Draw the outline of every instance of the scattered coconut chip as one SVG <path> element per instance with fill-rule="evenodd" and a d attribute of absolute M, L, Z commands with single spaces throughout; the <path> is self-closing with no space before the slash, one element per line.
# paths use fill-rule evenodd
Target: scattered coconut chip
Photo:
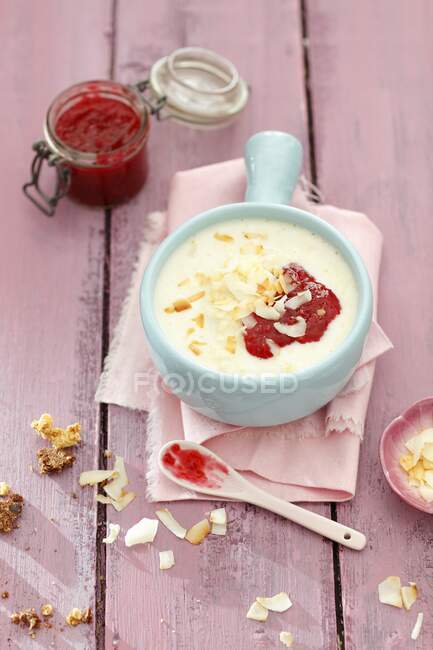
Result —
<path fill-rule="evenodd" d="M 409 586 L 403 586 L 401 589 L 401 596 L 403 605 L 406 610 L 410 610 L 411 607 L 415 602 L 417 598 L 417 587 L 415 583 L 409 583 Z"/>
<path fill-rule="evenodd" d="M 83 611 L 78 608 L 73 608 L 66 617 L 66 623 L 69 625 L 74 627 L 82 623 L 89 624 L 91 623 L 93 618 L 92 613 L 92 609 L 88 608 Z"/>
<path fill-rule="evenodd" d="M 229 335 L 231 336 L 227 336 L 226 341 L 225 350 L 232 354 L 235 354 L 237 345 L 236 336 Z"/>
<path fill-rule="evenodd" d="M 0 533 L 8 533 L 18 527 L 17 521 L 22 513 L 24 502 L 22 495 L 11 493 L 9 495 L 0 499 Z"/>
<path fill-rule="evenodd" d="M 211 534 L 222 536 L 225 536 L 227 532 L 227 525 L 225 524 L 220 524 L 211 522 Z"/>
<path fill-rule="evenodd" d="M 290 298 L 286 300 L 285 306 L 291 309 L 297 309 L 304 304 L 312 300 L 312 295 L 310 290 L 305 290 Z"/>
<path fill-rule="evenodd" d="M 293 338 L 296 338 L 304 336 L 306 331 L 306 323 L 305 319 L 301 317 L 297 317 L 297 322 L 291 325 L 287 325 L 279 322 L 274 323 L 274 328 L 279 332 Z"/>
<path fill-rule="evenodd" d="M 290 293 L 293 289 L 293 287 L 286 279 L 283 272 L 279 272 L 278 279 L 280 283 L 285 294 L 286 294 Z"/>
<path fill-rule="evenodd" d="M 114 463 L 112 473 L 113 471 L 113 478 L 102 488 L 108 496 L 115 500 L 117 500 L 122 496 L 124 489 L 129 483 L 128 478 L 126 471 L 123 457 L 117 456 Z"/>
<path fill-rule="evenodd" d="M 290 632 L 286 631 L 281 631 L 279 637 L 280 642 L 288 648 L 292 646 L 294 639 L 293 635 Z"/>
<path fill-rule="evenodd" d="M 191 352 L 197 356 L 200 356 L 202 351 L 198 345 L 194 343 L 190 343 L 188 346 Z"/>
<path fill-rule="evenodd" d="M 118 524 L 109 523 L 108 525 L 109 529 L 108 535 L 107 536 L 103 538 L 102 542 L 106 544 L 111 544 L 115 542 L 119 534 L 120 530 L 120 525 Z"/>
<path fill-rule="evenodd" d="M 271 320 L 278 321 L 280 317 L 280 312 L 274 307 L 268 305 L 262 300 L 256 302 L 254 311 L 258 316 L 267 320 Z"/>
<path fill-rule="evenodd" d="M 115 476 L 115 472 L 113 468 L 112 470 L 93 470 L 85 471 L 80 474 L 79 481 L 80 486 L 95 485 L 104 481 L 108 480 L 114 476 Z"/>
<path fill-rule="evenodd" d="M 173 305 L 174 309 L 176 312 L 180 312 L 191 308 L 191 304 L 188 300 L 184 299 L 179 299 L 175 301 L 174 301 Z"/>
<path fill-rule="evenodd" d="M 175 565 L 175 561 L 173 551 L 171 550 L 167 550 L 169 551 L 163 551 L 159 552 L 160 568 L 162 570 L 166 570 L 171 568 Z"/>
<path fill-rule="evenodd" d="M 196 317 L 192 319 L 197 325 L 199 328 L 203 328 L 204 326 L 204 324 L 205 318 L 203 313 L 201 313 L 196 316 Z"/>
<path fill-rule="evenodd" d="M 54 609 L 52 605 L 50 604 L 45 604 L 41 606 L 40 610 L 43 617 L 47 618 L 53 616 Z"/>
<path fill-rule="evenodd" d="M 232 236 L 225 234 L 215 233 L 214 236 L 215 239 L 219 241 L 226 242 L 230 242 L 234 241 L 234 238 Z"/>
<path fill-rule="evenodd" d="M 185 537 L 190 543 L 195 545 L 199 544 L 207 537 L 210 532 L 210 525 L 208 519 L 204 519 L 192 526 L 186 533 Z"/>
<path fill-rule="evenodd" d="M 115 509 L 115 510 L 119 512 L 126 508 L 134 499 L 136 495 L 134 492 L 127 492 L 122 495 L 117 501 L 107 496 L 100 494 L 96 494 L 96 501 L 103 504 L 108 505 L 112 505 Z"/>
<path fill-rule="evenodd" d="M 379 601 L 384 604 L 386 604 L 400 608 L 402 608 L 403 604 L 401 594 L 401 581 L 399 577 L 395 576 L 389 576 L 383 581 L 378 585 L 378 589 Z"/>
<path fill-rule="evenodd" d="M 187 531 L 173 516 L 171 512 L 166 508 L 155 511 L 155 513 L 158 518 L 164 526 L 168 529 L 176 536 L 181 539 L 185 538 Z"/>
<path fill-rule="evenodd" d="M 11 622 L 16 625 L 20 625 L 29 628 L 29 634 L 34 630 L 39 628 L 42 622 L 35 609 L 33 608 L 29 608 L 18 612 L 14 612 L 11 616 Z"/>
<path fill-rule="evenodd" d="M 10 492 L 10 486 L 5 482 L 0 482 L 0 496 L 7 496 Z"/>
<path fill-rule="evenodd" d="M 210 516 L 209 518 L 211 523 L 219 524 L 224 525 L 227 523 L 227 516 L 226 511 L 224 507 L 216 509 L 215 509 L 210 512 Z"/>
<path fill-rule="evenodd" d="M 292 603 L 287 593 L 281 592 L 270 598 L 262 597 L 257 597 L 256 600 L 260 605 L 268 610 L 276 612 L 283 612 L 287 610 L 292 607 Z"/>
<path fill-rule="evenodd" d="M 262 622 L 266 621 L 268 617 L 268 610 L 255 600 L 252 604 L 249 609 L 246 615 L 248 619 L 254 620 Z"/>
<path fill-rule="evenodd" d="M 424 616 L 422 612 L 419 612 L 414 626 L 411 633 L 411 639 L 416 641 L 421 631 Z"/>
<path fill-rule="evenodd" d="M 143 518 L 129 529 L 126 533 L 125 538 L 125 545 L 128 547 L 139 544 L 152 543 L 157 532 L 159 521 L 156 519 Z"/>
<path fill-rule="evenodd" d="M 205 296 L 205 291 L 202 290 L 188 297 L 187 299 L 190 303 L 195 302 L 198 300 L 199 300 Z"/>
<path fill-rule="evenodd" d="M 62 449 L 57 449 L 53 447 L 45 447 L 37 450 L 37 455 L 40 474 L 45 474 L 62 471 L 67 467 L 72 466 L 76 459 L 71 453 L 69 453 Z"/>

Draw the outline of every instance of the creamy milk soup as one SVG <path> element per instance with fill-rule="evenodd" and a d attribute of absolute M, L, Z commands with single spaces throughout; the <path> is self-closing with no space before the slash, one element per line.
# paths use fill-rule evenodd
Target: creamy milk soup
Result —
<path fill-rule="evenodd" d="M 155 294 L 155 308 L 158 321 L 170 344 L 202 365 L 221 372 L 251 375 L 294 372 L 310 366 L 324 359 L 339 346 L 352 328 L 357 310 L 357 289 L 351 270 L 339 252 L 323 238 L 299 226 L 274 220 L 241 219 L 226 222 L 206 228 L 182 244 L 165 263 L 157 283 Z"/>

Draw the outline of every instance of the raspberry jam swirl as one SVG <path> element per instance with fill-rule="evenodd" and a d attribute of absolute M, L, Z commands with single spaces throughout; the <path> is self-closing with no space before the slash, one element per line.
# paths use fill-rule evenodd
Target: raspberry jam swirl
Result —
<path fill-rule="evenodd" d="M 244 333 L 244 339 L 246 348 L 250 354 L 256 357 L 265 359 L 273 356 L 268 340 L 272 341 L 281 348 L 296 342 L 302 344 L 319 341 L 327 329 L 329 325 L 341 311 L 341 305 L 336 295 L 323 284 L 319 282 L 299 264 L 291 263 L 283 268 L 283 278 L 290 290 L 287 295 L 288 300 L 301 292 L 310 290 L 312 299 L 295 309 L 285 307 L 278 321 L 265 319 L 254 313 L 255 325 L 246 329 Z M 302 336 L 294 337 L 279 332 L 274 326 L 276 322 L 286 325 L 293 325 L 298 322 L 299 317 L 305 320 L 306 326 L 305 332 Z"/>
<path fill-rule="evenodd" d="M 216 488 L 221 486 L 228 471 L 225 465 L 209 455 L 203 454 L 198 449 L 182 449 L 179 444 L 173 443 L 165 453 L 162 459 L 164 466 L 176 477 L 196 484 L 203 487 Z"/>

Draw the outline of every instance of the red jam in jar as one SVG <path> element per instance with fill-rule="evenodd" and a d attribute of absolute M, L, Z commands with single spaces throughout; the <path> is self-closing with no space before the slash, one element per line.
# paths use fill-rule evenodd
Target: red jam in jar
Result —
<path fill-rule="evenodd" d="M 87 205 L 107 207 L 121 203 L 133 197 L 143 187 L 148 171 L 147 151 L 146 147 L 150 123 L 148 113 L 138 92 L 133 88 L 112 82 L 96 81 L 77 84 L 58 96 L 49 109 L 46 124 L 46 136 L 52 149 L 57 153 L 70 172 L 69 196 Z"/>

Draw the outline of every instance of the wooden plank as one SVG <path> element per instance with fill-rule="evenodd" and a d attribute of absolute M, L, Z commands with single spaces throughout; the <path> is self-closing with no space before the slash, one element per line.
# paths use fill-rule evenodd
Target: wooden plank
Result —
<path fill-rule="evenodd" d="M 380 2 L 328 2 L 320 0 L 308 3 L 308 23 L 315 133 L 319 184 L 327 199 L 364 211 L 372 217 L 382 230 L 385 236 L 379 313 L 380 321 L 395 344 L 395 349 L 379 362 L 361 457 L 358 492 L 352 503 L 338 506 L 338 518 L 365 532 L 370 540 L 367 550 L 357 556 L 341 549 L 342 582 L 347 650 L 366 648 L 421 648 L 427 650 L 432 647 L 433 624 L 429 613 L 433 597 L 431 550 L 431 519 L 401 502 L 390 490 L 381 471 L 378 456 L 378 439 L 386 424 L 414 401 L 432 393 L 431 364 L 433 309 L 431 282 L 425 279 L 433 277 L 433 233 L 431 217 L 433 163 L 431 153 L 433 142 L 431 119 L 433 108 L 433 87 L 425 81 L 430 78 L 433 55 L 433 6 L 428 0 L 410 3 L 387 0 Z M 391 573 L 418 582 L 423 600 L 409 614 L 380 604 L 376 592 L 378 582 Z M 414 646 L 408 637 L 416 617 L 414 612 L 424 609 L 426 619 L 422 636 Z"/>
<path fill-rule="evenodd" d="M 25 498 L 26 503 L 20 529 L 9 535 L 0 535 L 0 592 L 9 591 L 9 599 L 0 601 L 0 647 L 5 648 L 70 648 L 88 650 L 94 647 L 94 626 L 63 629 L 65 616 L 72 607 L 92 607 L 95 582 L 95 506 L 92 491 L 80 491 L 76 501 L 70 494 L 77 489 L 78 473 L 96 462 L 98 436 L 97 409 L 93 402 L 94 389 L 100 366 L 100 341 L 104 219 L 102 211 L 91 211 L 65 200 L 52 221 L 41 215 L 21 193 L 21 185 L 29 176 L 32 142 L 41 136 L 43 116 L 52 98 L 65 87 L 84 78 L 108 76 L 110 55 L 110 6 L 103 0 L 92 2 L 59 3 L 54 0 L 27 3 L 23 0 L 2 4 L 0 30 L 2 48 L 0 122 L 2 126 L 3 165 L 0 180 L 2 215 L 0 222 L 1 259 L 0 264 L 1 325 L 0 332 L 2 431 L 0 438 L 0 480 L 6 481 Z M 73 469 L 53 478 L 30 472 L 29 465 L 36 466 L 35 455 L 39 445 L 29 423 L 44 411 L 51 412 L 60 426 L 79 420 L 83 427 L 84 447 L 77 452 L 77 461 Z M 26 631 L 10 624 L 9 613 L 24 607 L 38 607 L 45 602 L 51 602 L 56 611 L 53 629 L 38 632 L 35 642 L 29 638 Z"/>
<path fill-rule="evenodd" d="M 124 649 L 197 650 L 205 645 L 210 648 L 268 649 L 279 647 L 278 632 L 284 628 L 293 630 L 299 648 L 335 648 L 336 642 L 331 545 L 270 514 L 245 505 L 229 505 L 230 535 L 225 539 L 210 538 L 198 549 L 174 539 L 168 531 L 161 529 L 152 548 L 126 550 L 121 544 L 107 549 L 107 592 L 106 645 Z M 305 141 L 306 129 L 300 18 L 297 2 L 274 1 L 270 12 L 266 3 L 232 2 L 226 0 L 216 3 L 191 0 L 175 3 L 164 0 L 149 6 L 137 0 L 119 3 L 116 37 L 117 49 L 116 77 L 131 82 L 145 77 L 150 66 L 158 58 L 181 46 L 203 44 L 231 58 L 252 86 L 251 102 L 242 118 L 225 131 L 198 132 L 167 122 L 153 125 L 151 140 L 151 174 L 146 188 L 132 204 L 114 211 L 112 220 L 111 271 L 111 328 L 115 326 L 129 283 L 135 254 L 142 235 L 145 215 L 151 210 L 165 207 L 169 181 L 176 170 L 241 156 L 246 139 L 255 131 L 272 128 L 292 131 Z M 134 504 L 119 515 L 108 512 L 109 521 L 120 521 L 123 531 L 142 516 L 153 516 L 155 506 L 144 502 L 145 415 L 110 406 L 109 431 L 109 448 L 126 456 L 132 481 L 141 495 Z M 272 617 L 265 626 L 246 620 L 245 613 L 258 592 L 273 593 L 286 588 L 296 604 L 287 614 Z M 203 503 L 182 503 L 171 506 L 175 516 L 188 524 L 198 521 L 209 506 Z M 159 571 L 157 550 L 173 548 L 177 561 L 176 567 L 165 573 Z M 330 513 L 326 506 L 314 506 L 315 511 Z"/>

